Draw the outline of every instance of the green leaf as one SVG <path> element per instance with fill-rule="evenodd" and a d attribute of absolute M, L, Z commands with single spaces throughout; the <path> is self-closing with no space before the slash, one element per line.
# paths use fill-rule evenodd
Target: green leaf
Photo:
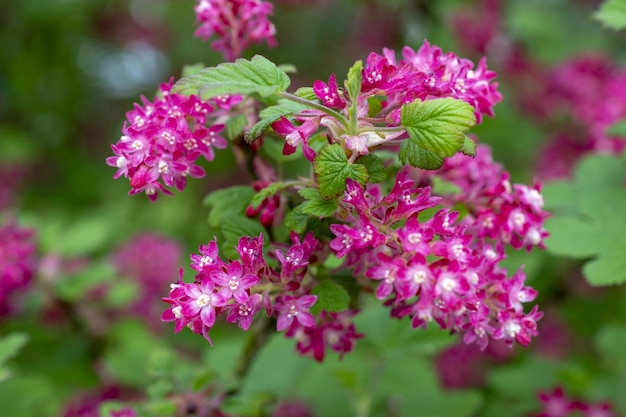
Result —
<path fill-rule="evenodd" d="M 67 257 L 72 257 L 90 254 L 104 247 L 112 237 L 116 230 L 112 225 L 108 218 L 101 216 L 94 216 L 77 219 L 62 229 L 62 236 L 57 237 L 53 250 L 58 253 Z"/>
<path fill-rule="evenodd" d="M 313 188 L 306 188 L 297 192 L 306 200 L 302 205 L 302 213 L 304 214 L 311 215 L 322 218 L 332 216 L 338 208 L 338 204 L 336 200 L 324 200 L 317 189 Z"/>
<path fill-rule="evenodd" d="M 285 184 L 281 182 L 273 183 L 262 189 L 253 196 L 250 204 L 253 209 L 257 209 L 261 204 L 264 200 L 274 195 L 280 190 L 285 187 Z"/>
<path fill-rule="evenodd" d="M 6 362 L 17 355 L 20 350 L 27 343 L 29 336 L 25 333 L 12 333 L 0 338 L 0 383 L 10 377 L 11 373 L 5 366 Z"/>
<path fill-rule="evenodd" d="M 606 0 L 593 15 L 593 18 L 602 23 L 605 27 L 616 30 L 622 29 L 626 27 L 626 0 Z"/>
<path fill-rule="evenodd" d="M 340 312 L 345 310 L 349 307 L 350 297 L 347 291 L 340 285 L 327 279 L 311 290 L 311 294 L 318 296 L 316 303 L 311 308 L 311 314 L 318 315 L 321 311 L 334 312 Z"/>
<path fill-rule="evenodd" d="M 387 172 L 385 168 L 382 160 L 376 155 L 372 153 L 368 153 L 370 154 L 361 157 L 356 160 L 356 163 L 362 165 L 366 167 L 369 178 L 369 182 L 374 183 L 378 183 L 384 181 L 387 177 Z"/>
<path fill-rule="evenodd" d="M 602 355 L 600 356 L 611 366 L 615 366 L 626 367 L 626 327 L 620 323 L 610 323 L 604 325 L 597 333 L 594 338 L 594 344 L 598 350 Z"/>
<path fill-rule="evenodd" d="M 306 105 L 285 99 L 279 99 L 277 104 L 263 109 L 259 114 L 260 120 L 250 129 L 245 134 L 245 139 L 247 143 L 250 143 L 257 139 L 271 124 L 278 120 L 283 116 L 291 119 L 289 116 L 310 108 Z"/>
<path fill-rule="evenodd" d="M 622 284 L 626 282 L 626 257 L 624 251 L 625 244 L 615 247 L 605 247 L 597 258 L 586 263 L 583 267 L 583 273 L 588 283 L 594 286 L 605 286 Z"/>
<path fill-rule="evenodd" d="M 430 170 L 434 170 L 440 168 L 443 164 L 444 158 L 434 153 L 420 147 L 410 140 L 405 140 L 401 145 L 399 155 L 400 160 L 404 165 L 408 164 L 414 167 Z"/>
<path fill-rule="evenodd" d="M 352 102 L 358 102 L 358 98 L 360 94 L 361 87 L 362 81 L 362 71 L 363 65 L 361 60 L 355 62 L 355 63 L 349 70 L 345 84 L 346 89 Z"/>
<path fill-rule="evenodd" d="M 410 142 L 422 149 L 444 158 L 453 155 L 464 147 L 465 141 L 465 133 L 476 123 L 473 107 L 464 101 L 449 98 L 422 101 L 416 100 L 403 106 L 401 110 L 401 124 L 408 132 Z M 415 151 L 417 149 L 408 147 L 405 151 Z"/>
<path fill-rule="evenodd" d="M 626 120 L 622 120 L 615 123 L 612 125 L 607 129 L 606 134 L 607 136 L 611 136 L 626 137 Z"/>
<path fill-rule="evenodd" d="M 201 63 L 196 63 L 198 64 L 184 65 L 182 71 L 182 77 L 189 77 L 200 72 L 201 70 L 205 68 L 205 66 Z"/>
<path fill-rule="evenodd" d="M 346 186 L 346 179 L 350 178 L 357 181 L 363 185 L 367 184 L 368 178 L 367 169 L 362 165 L 349 163 L 342 147 L 337 144 L 328 144 L 322 148 L 316 156 L 313 164 L 315 172 L 318 178 L 319 191 L 322 198 L 328 200 L 336 198 L 343 194 Z"/>
<path fill-rule="evenodd" d="M 204 204 L 211 209 L 208 220 L 209 225 L 216 228 L 220 226 L 222 218 L 227 215 L 238 214 L 243 214 L 248 205 L 255 193 L 255 191 L 249 186 L 235 186 L 222 189 L 209 193 L 204 200 Z"/>
<path fill-rule="evenodd" d="M 240 58 L 233 62 L 223 63 L 215 67 L 206 68 L 197 73 L 179 80 L 173 88 L 173 92 L 191 95 L 198 95 L 203 99 L 221 95 L 234 94 L 246 95 L 255 93 L 263 97 L 269 97 L 279 92 L 285 91 L 290 84 L 290 80 L 286 73 L 273 63 L 262 56 L 256 55 L 250 60 Z"/>
<path fill-rule="evenodd" d="M 592 257 L 598 253 L 598 247 L 603 236 L 599 235 L 595 224 L 588 219 L 585 221 L 583 217 L 571 215 L 559 215 L 548 219 L 545 224 L 546 229 L 549 231 L 550 235 L 545 242 L 547 250 L 555 255 L 581 259 Z"/>
<path fill-rule="evenodd" d="M 225 132 L 227 140 L 233 141 L 240 136 L 244 131 L 244 129 L 247 124 L 247 117 L 241 114 L 228 118 L 225 124 Z"/>
<path fill-rule="evenodd" d="M 55 287 L 56 296 L 65 301 L 72 302 L 77 301 L 85 297 L 88 291 L 107 282 L 113 281 L 118 274 L 114 267 L 109 263 L 105 261 L 94 262 L 76 274 L 66 277 L 58 282 Z"/>
<path fill-rule="evenodd" d="M 283 223 L 288 229 L 297 233 L 301 234 L 305 231 L 307 226 L 308 214 L 303 213 L 303 209 L 304 203 L 297 206 L 290 212 L 286 216 Z"/>
<path fill-rule="evenodd" d="M 462 153 L 465 155 L 473 157 L 476 155 L 476 142 L 467 136 L 465 136 L 463 145 L 460 151 Z"/>
<path fill-rule="evenodd" d="M 451 182 L 443 180 L 440 176 L 434 176 L 431 178 L 432 184 L 431 183 L 433 195 L 439 195 L 437 196 L 448 195 L 457 195 L 462 192 L 461 188 L 457 185 Z"/>
<path fill-rule="evenodd" d="M 295 93 L 294 94 L 299 97 L 303 98 L 310 101 L 319 101 L 319 99 L 315 93 L 313 88 L 311 87 L 302 87 L 298 89 L 297 89 Z"/>
<path fill-rule="evenodd" d="M 373 97 L 371 97 L 367 99 L 368 105 L 368 116 L 373 117 L 375 117 L 383 108 L 381 98 L 377 96 Z"/>
<path fill-rule="evenodd" d="M 246 236 L 253 237 L 257 237 L 262 233 L 264 236 L 264 241 L 267 242 L 268 238 L 266 230 L 258 221 L 249 218 L 244 215 L 237 215 L 227 214 L 222 217 L 220 229 L 224 238 L 224 240 L 220 247 L 228 257 L 235 257 L 237 253 L 235 249 L 241 237 Z"/>

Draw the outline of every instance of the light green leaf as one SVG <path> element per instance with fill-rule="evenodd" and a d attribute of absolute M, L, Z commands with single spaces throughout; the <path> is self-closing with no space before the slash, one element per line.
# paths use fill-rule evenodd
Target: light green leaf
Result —
<path fill-rule="evenodd" d="M 571 257 L 578 259 L 583 259 L 591 257 L 597 254 L 603 237 L 599 235 L 595 224 L 587 219 L 587 222 L 581 216 L 567 215 L 560 215 L 548 219 L 545 224 L 546 230 L 551 234 L 545 241 L 547 250 L 554 255 Z"/>
<path fill-rule="evenodd" d="M 302 213 L 304 214 L 311 215 L 322 218 L 332 216 L 338 208 L 338 204 L 336 200 L 324 200 L 317 189 L 313 188 L 306 188 L 297 192 L 306 200 L 302 205 Z"/>
<path fill-rule="evenodd" d="M 376 155 L 372 153 L 368 153 L 370 154 L 361 157 L 356 160 L 356 163 L 363 165 L 366 167 L 369 178 L 369 182 L 374 183 L 378 183 L 384 181 L 387 177 L 387 172 L 385 168 L 382 160 Z"/>
<path fill-rule="evenodd" d="M 198 64 L 184 65 L 182 71 L 182 77 L 189 77 L 200 72 L 201 70 L 205 68 L 205 66 L 201 63 L 196 63 Z"/>
<path fill-rule="evenodd" d="M 277 183 L 273 183 L 262 189 L 254 195 L 251 201 L 251 205 L 253 209 L 257 209 L 261 204 L 264 200 L 274 195 L 280 190 L 285 187 L 284 183 L 280 182 L 275 182 Z"/>
<path fill-rule="evenodd" d="M 18 354 L 18 353 L 27 342 L 30 337 L 25 333 L 11 333 L 0 338 L 0 383 L 10 377 L 10 371 L 4 367 L 6 362 Z"/>
<path fill-rule="evenodd" d="M 606 134 L 607 136 L 611 136 L 626 137 L 626 120 L 621 120 L 608 127 Z"/>
<path fill-rule="evenodd" d="M 303 98 L 310 101 L 315 101 L 313 102 L 319 101 L 319 99 L 315 93 L 313 88 L 311 87 L 302 87 L 298 89 L 297 89 L 295 93 L 294 94 L 299 97 Z"/>
<path fill-rule="evenodd" d="M 290 230 L 300 234 L 304 232 L 307 226 L 308 214 L 303 213 L 303 209 L 304 203 L 297 206 L 290 212 L 286 216 L 283 223 Z"/>
<path fill-rule="evenodd" d="M 350 297 L 347 291 L 340 285 L 327 279 L 311 290 L 311 294 L 318 296 L 316 303 L 311 308 L 311 314 L 318 315 L 321 311 L 334 312 L 340 312 L 346 310 L 349 306 Z"/>
<path fill-rule="evenodd" d="M 190 95 L 195 94 L 204 99 L 221 95 L 236 94 L 246 95 L 255 93 L 263 97 L 269 97 L 281 91 L 285 91 L 290 84 L 290 80 L 286 73 L 273 63 L 262 56 L 256 55 L 250 60 L 240 58 L 233 62 L 227 62 L 214 67 L 206 68 L 188 77 L 183 78 L 176 83 L 173 89 L 174 92 Z"/>
<path fill-rule="evenodd" d="M 422 101 L 416 100 L 403 106 L 401 112 L 401 123 L 406 129 L 409 135 L 409 140 L 419 148 L 423 149 L 443 158 L 453 155 L 464 147 L 465 141 L 465 133 L 476 123 L 473 107 L 464 101 L 449 98 Z M 414 151 L 416 148 L 405 148 L 405 152 Z"/>
<path fill-rule="evenodd" d="M 236 186 L 218 190 L 208 194 L 202 202 L 211 209 L 208 220 L 209 225 L 216 228 L 220 226 L 222 217 L 226 215 L 235 214 L 243 214 L 248 205 L 255 193 L 255 191 L 249 186 Z"/>
<path fill-rule="evenodd" d="M 445 158 L 420 147 L 410 140 L 405 140 L 401 145 L 399 153 L 400 160 L 404 165 L 408 164 L 414 167 L 430 170 L 434 170 L 440 168 L 443 164 Z"/>
<path fill-rule="evenodd" d="M 597 258 L 586 263 L 583 267 L 583 273 L 587 281 L 594 286 L 599 286 L 616 285 L 626 283 L 626 257 L 624 253 L 624 244 L 617 247 L 605 247 Z"/>
<path fill-rule="evenodd" d="M 460 151 L 462 153 L 465 155 L 473 157 L 476 155 L 476 142 L 467 136 L 465 136 L 463 145 Z"/>
<path fill-rule="evenodd" d="M 605 27 L 616 30 L 622 29 L 626 27 L 626 0 L 606 0 L 593 15 L 593 18 L 602 23 Z"/>
<path fill-rule="evenodd" d="M 328 144 L 322 148 L 316 156 L 314 162 L 314 171 L 318 178 L 319 191 L 322 198 L 328 200 L 336 198 L 343 194 L 346 186 L 346 179 L 350 178 L 357 181 L 363 185 L 367 184 L 368 178 L 367 169 L 362 165 L 349 163 L 342 147 L 337 144 Z"/>
<path fill-rule="evenodd" d="M 360 60 L 355 62 L 355 63 L 349 70 L 345 84 L 346 89 L 352 102 L 358 102 L 358 97 L 360 93 L 362 82 L 362 72 L 363 64 Z"/>

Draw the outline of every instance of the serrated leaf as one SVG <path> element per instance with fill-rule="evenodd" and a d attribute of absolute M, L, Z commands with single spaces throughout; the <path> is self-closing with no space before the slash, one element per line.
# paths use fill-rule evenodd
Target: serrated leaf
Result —
<path fill-rule="evenodd" d="M 347 291 L 340 285 L 332 281 L 326 280 L 311 290 L 311 294 L 318 296 L 316 303 L 311 308 L 311 313 L 316 315 L 322 312 L 320 311 L 335 312 L 340 312 L 345 310 L 349 307 L 350 297 Z"/>
<path fill-rule="evenodd" d="M 291 211 L 287 214 L 283 222 L 286 227 L 290 230 L 300 234 L 305 232 L 307 226 L 308 214 L 303 213 L 303 205 L 305 204 L 301 204 L 297 206 Z"/>
<path fill-rule="evenodd" d="M 233 62 L 227 62 L 214 67 L 205 68 L 199 72 L 188 77 L 184 77 L 175 84 L 171 91 L 189 95 L 195 94 L 204 99 L 221 95 L 236 94 L 246 95 L 255 93 L 265 98 L 286 90 L 290 83 L 288 75 L 272 62 L 260 55 L 256 55 L 250 60 L 240 58 Z"/>
<path fill-rule="evenodd" d="M 316 156 L 313 164 L 315 173 L 318 179 L 319 192 L 323 200 L 328 200 L 336 198 L 343 194 L 346 186 L 346 179 L 350 178 L 364 185 L 366 184 L 369 178 L 365 166 L 358 164 L 352 164 L 348 162 L 346 155 L 342 147 L 337 144 L 328 144 L 322 148 Z"/>
<path fill-rule="evenodd" d="M 419 148 L 430 152 L 443 158 L 452 156 L 463 148 L 465 141 L 465 134 L 476 122 L 473 107 L 464 101 L 451 98 L 422 101 L 416 100 L 403 106 L 401 110 L 401 124 L 408 131 L 410 141 Z M 415 148 L 407 148 L 406 152 Z"/>
<path fill-rule="evenodd" d="M 248 121 L 246 115 L 238 115 L 228 118 L 225 124 L 225 128 L 226 138 L 231 141 L 232 141 L 241 136 Z"/>
<path fill-rule="evenodd" d="M 281 64 L 277 67 L 281 70 L 287 73 L 297 73 L 297 67 L 292 64 Z"/>
<path fill-rule="evenodd" d="M 310 108 L 306 105 L 285 99 L 279 99 L 276 105 L 270 106 L 262 110 L 259 114 L 260 120 L 250 129 L 245 134 L 245 139 L 247 143 L 250 143 L 257 139 L 273 123 L 278 120 L 282 115 L 290 119 L 292 118 L 290 116 Z"/>
<path fill-rule="evenodd" d="M 300 87 L 302 88 L 298 88 L 294 94 L 298 97 L 303 98 L 307 100 L 316 102 L 320 100 L 319 99 L 315 93 L 313 88 L 311 87 Z"/>
<path fill-rule="evenodd" d="M 276 182 L 278 183 L 273 183 L 262 189 L 253 196 L 250 204 L 253 209 L 257 209 L 265 199 L 269 198 L 275 194 L 285 186 L 283 182 Z"/>
<path fill-rule="evenodd" d="M 626 0 L 606 0 L 593 15 L 593 18 L 601 22 L 606 27 L 616 30 L 622 29 L 626 27 Z"/>
<path fill-rule="evenodd" d="M 401 145 L 400 150 L 398 155 L 401 162 L 405 165 L 410 165 L 414 167 L 430 170 L 435 170 L 441 167 L 445 159 L 442 157 L 418 146 L 413 142 L 409 140 L 405 140 Z"/>
<path fill-rule="evenodd" d="M 208 220 L 209 225 L 216 228 L 220 226 L 222 217 L 226 215 L 235 214 L 242 214 L 247 207 L 255 192 L 250 186 L 234 186 L 228 188 L 217 190 L 208 194 L 202 202 L 211 209 Z"/>
<path fill-rule="evenodd" d="M 387 173 L 382 160 L 376 155 L 370 152 L 369 154 L 361 157 L 356 160 L 356 163 L 363 165 L 366 167 L 369 178 L 369 182 L 374 183 L 378 183 L 384 181 L 387 177 Z"/>
<path fill-rule="evenodd" d="M 297 192 L 306 200 L 302 205 L 302 214 L 312 215 L 320 218 L 332 216 L 338 208 L 338 204 L 336 200 L 323 200 L 317 189 L 313 188 L 306 188 Z"/>
<path fill-rule="evenodd" d="M 460 151 L 458 151 L 462 153 L 465 155 L 473 157 L 476 155 L 476 142 L 467 136 L 465 136 L 463 145 Z"/>
<path fill-rule="evenodd" d="M 349 95 L 352 102 L 358 102 L 358 97 L 360 93 L 362 82 L 362 74 L 363 64 L 360 60 L 355 62 L 355 63 L 349 70 L 345 84 L 346 89 Z"/>

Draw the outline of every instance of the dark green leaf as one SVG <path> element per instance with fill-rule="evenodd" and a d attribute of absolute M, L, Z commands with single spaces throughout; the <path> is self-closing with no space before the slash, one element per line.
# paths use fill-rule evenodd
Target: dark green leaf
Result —
<path fill-rule="evenodd" d="M 264 241 L 268 243 L 268 237 L 266 233 L 266 229 L 257 221 L 249 218 L 244 215 L 227 214 L 222 217 L 220 229 L 224 238 L 223 244 L 220 245 L 220 249 L 222 249 L 227 256 L 234 257 L 237 253 L 235 249 L 241 237 L 247 236 L 252 237 L 257 237 L 262 234 L 264 235 Z"/>
<path fill-rule="evenodd" d="M 334 312 L 340 312 L 346 310 L 349 306 L 350 297 L 347 291 L 340 285 L 332 281 L 327 280 L 322 282 L 311 290 L 311 294 L 318 296 L 316 303 L 311 308 L 311 314 L 318 315 L 321 311 Z"/>
<path fill-rule="evenodd" d="M 319 191 L 322 198 L 327 200 L 336 198 L 343 194 L 346 186 L 346 179 L 350 178 L 364 185 L 367 183 L 368 179 L 367 169 L 362 165 L 349 163 L 342 147 L 337 144 L 328 144 L 322 148 L 315 158 L 314 163 L 314 171 L 318 178 Z"/>
<path fill-rule="evenodd" d="M 262 56 L 256 55 L 250 60 L 240 58 L 233 62 L 223 63 L 215 67 L 206 68 L 195 74 L 181 79 L 174 85 L 173 92 L 198 95 L 204 99 L 221 95 L 236 94 L 246 95 L 255 93 L 263 97 L 269 97 L 278 92 L 285 91 L 290 84 L 290 80 L 286 73 L 280 69 L 273 63 Z"/>
<path fill-rule="evenodd" d="M 418 147 L 443 158 L 451 156 L 462 149 L 465 143 L 465 134 L 475 123 L 474 107 L 463 101 L 449 98 L 422 101 L 416 100 L 403 106 L 401 112 L 401 123 L 406 129 L 409 135 L 409 140 Z M 413 148 L 407 148 L 405 152 L 416 150 Z"/>
<path fill-rule="evenodd" d="M 293 209 L 284 219 L 284 224 L 288 229 L 300 234 L 304 232 L 307 226 L 307 222 L 309 215 L 303 213 L 303 208 L 304 204 L 300 204 Z"/>
<path fill-rule="evenodd" d="M 306 188 L 297 192 L 306 200 L 302 205 L 302 214 L 312 215 L 318 217 L 328 217 L 333 215 L 338 208 L 338 204 L 336 200 L 324 200 L 320 195 L 318 190 L 314 188 Z"/>
<path fill-rule="evenodd" d="M 607 27 L 616 30 L 622 29 L 626 27 L 626 0 L 606 0 L 594 14 L 593 17 Z"/>
<path fill-rule="evenodd" d="M 18 354 L 21 348 L 27 343 L 29 336 L 24 333 L 11 333 L 0 338 L 0 370 L 2 370 L 0 377 L 0 383 L 9 376 L 9 371 L 3 369 L 6 362 Z"/>
<path fill-rule="evenodd" d="M 247 117 L 241 114 L 229 118 L 225 124 L 225 128 L 226 138 L 231 141 L 232 141 L 241 136 L 244 131 L 245 126 L 247 125 Z"/>
<path fill-rule="evenodd" d="M 440 168 L 443 164 L 444 158 L 436 154 L 425 149 L 422 149 L 413 142 L 409 140 L 405 140 L 401 145 L 399 155 L 400 160 L 404 165 L 408 164 L 414 167 L 430 170 L 434 170 Z"/>
<path fill-rule="evenodd" d="M 280 190 L 285 187 L 284 183 L 280 182 L 276 182 L 271 184 L 257 192 L 253 197 L 250 204 L 253 209 L 257 209 L 261 204 L 264 200 L 274 195 Z"/>
<path fill-rule="evenodd" d="M 211 209 L 208 220 L 210 226 L 216 228 L 220 226 L 222 217 L 226 215 L 237 214 L 242 214 L 245 210 L 256 192 L 249 186 L 234 186 L 228 188 L 222 189 L 212 192 L 205 197 L 204 204 Z"/>
<path fill-rule="evenodd" d="M 369 178 L 369 182 L 374 183 L 378 183 L 384 181 L 387 177 L 387 173 L 382 160 L 376 155 L 370 152 L 369 154 L 361 157 L 356 160 L 356 163 L 363 165 L 366 167 Z"/>

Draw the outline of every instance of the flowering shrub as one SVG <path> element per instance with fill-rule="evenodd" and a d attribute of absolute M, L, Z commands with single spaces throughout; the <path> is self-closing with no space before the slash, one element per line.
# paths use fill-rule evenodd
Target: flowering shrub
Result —
<path fill-rule="evenodd" d="M 0 407 L 7 415 L 128 417 L 197 416 L 401 416 L 500 417 L 620 416 L 626 412 L 622 389 L 626 374 L 622 212 L 626 206 L 622 88 L 623 75 L 618 54 L 583 53 L 582 40 L 606 51 L 618 51 L 623 42 L 604 31 L 593 36 L 586 25 L 626 26 L 617 11 L 620 0 L 607 0 L 589 20 L 588 2 L 559 0 L 539 5 L 524 1 L 475 0 L 458 7 L 443 2 L 323 1 L 197 0 L 194 5 L 134 2 L 74 8 L 72 20 L 52 2 L 16 9 L 28 28 L 23 34 L 10 18 L 0 32 L 22 54 L 5 59 L 11 69 L 0 80 L 0 104 L 10 103 L 7 121 L 0 124 L 0 266 Z M 118 140 L 111 145 L 110 129 L 125 105 L 128 110 Z M 37 22 L 61 23 L 68 34 L 55 35 Z M 57 50 L 73 58 L 51 68 Z M 33 48 L 31 43 L 47 38 L 54 47 Z M 156 86 L 156 94 L 142 92 L 140 86 Z M 567 21 L 577 27 L 576 33 L 564 29 Z"/>

